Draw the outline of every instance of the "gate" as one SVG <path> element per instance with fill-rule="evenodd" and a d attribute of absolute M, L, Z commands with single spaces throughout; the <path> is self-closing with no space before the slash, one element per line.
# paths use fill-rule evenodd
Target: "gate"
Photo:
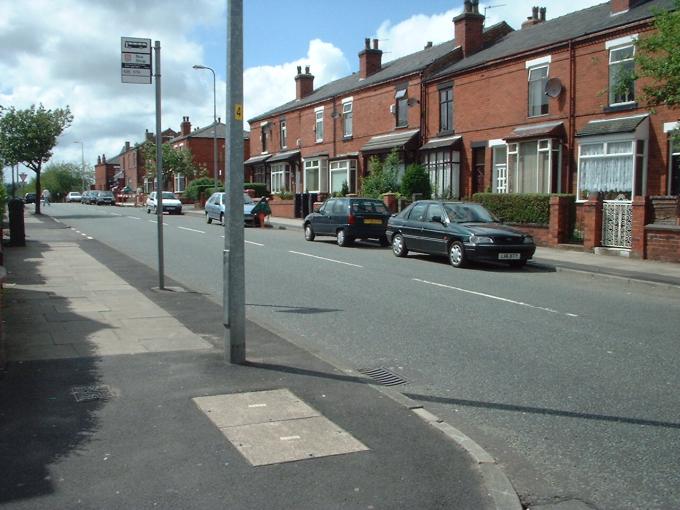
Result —
<path fill-rule="evenodd" d="M 632 203 L 627 200 L 612 200 L 603 202 L 602 233 L 602 246 L 618 248 L 630 249 L 632 244 Z"/>

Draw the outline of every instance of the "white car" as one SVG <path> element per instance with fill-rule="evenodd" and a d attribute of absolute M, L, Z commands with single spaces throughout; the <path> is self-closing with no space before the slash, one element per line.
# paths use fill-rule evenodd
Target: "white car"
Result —
<path fill-rule="evenodd" d="M 69 203 L 74 202 L 81 202 L 82 198 L 81 193 L 77 192 L 69 192 L 66 197 L 66 201 Z"/>
<path fill-rule="evenodd" d="M 182 214 L 182 202 L 177 198 L 173 192 L 164 191 L 162 197 L 162 204 L 163 212 L 167 212 L 170 214 Z M 151 192 L 146 202 L 146 207 L 147 213 L 157 212 L 156 192 Z"/>

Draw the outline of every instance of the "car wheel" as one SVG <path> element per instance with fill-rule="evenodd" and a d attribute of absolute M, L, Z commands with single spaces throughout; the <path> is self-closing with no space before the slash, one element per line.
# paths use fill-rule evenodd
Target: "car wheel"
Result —
<path fill-rule="evenodd" d="M 353 240 L 354 239 L 350 236 L 346 235 L 345 230 L 343 229 L 339 229 L 337 233 L 337 244 L 342 247 L 346 247 L 352 244 Z"/>
<path fill-rule="evenodd" d="M 392 249 L 395 256 L 400 257 L 404 257 L 408 254 L 408 250 L 406 246 L 405 240 L 401 234 L 395 234 L 392 239 Z"/>
<path fill-rule="evenodd" d="M 390 244 L 388 239 L 387 236 L 384 235 L 379 238 L 379 242 L 380 246 L 385 247 L 389 246 Z"/>
<path fill-rule="evenodd" d="M 526 258 L 525 260 L 518 260 L 510 261 L 509 263 L 510 267 L 515 268 L 521 268 L 525 266 L 527 262 Z"/>
<path fill-rule="evenodd" d="M 467 260 L 464 247 L 462 243 L 458 241 L 454 241 L 449 247 L 449 260 L 452 266 L 459 268 L 465 267 L 467 264 Z"/>
<path fill-rule="evenodd" d="M 212 219 L 209 215 L 208 212 L 205 213 L 206 217 L 206 222 L 207 224 L 211 224 L 212 223 Z"/>
<path fill-rule="evenodd" d="M 305 225 L 304 231 L 305 239 L 308 241 L 314 241 L 315 237 L 315 233 L 311 225 L 309 223 Z"/>
<path fill-rule="evenodd" d="M 224 214 L 222 213 L 220 213 L 220 216 L 219 220 L 222 225 L 224 225 Z"/>

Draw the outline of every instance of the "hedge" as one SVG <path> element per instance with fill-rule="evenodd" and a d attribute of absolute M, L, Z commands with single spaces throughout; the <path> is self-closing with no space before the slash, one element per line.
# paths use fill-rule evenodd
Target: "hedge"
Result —
<path fill-rule="evenodd" d="M 472 196 L 473 201 L 481 204 L 504 222 L 515 223 L 548 225 L 550 217 L 550 200 L 551 194 L 528 193 L 524 194 L 486 193 L 477 193 Z"/>
<path fill-rule="evenodd" d="M 262 183 L 246 182 L 244 185 L 244 190 L 253 189 L 255 192 L 256 197 L 270 196 L 268 191 L 266 183 Z"/>

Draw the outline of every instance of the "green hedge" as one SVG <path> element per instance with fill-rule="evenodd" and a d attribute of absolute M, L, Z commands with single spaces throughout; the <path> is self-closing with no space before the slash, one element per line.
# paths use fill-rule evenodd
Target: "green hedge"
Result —
<path fill-rule="evenodd" d="M 550 194 L 529 193 L 525 194 L 477 193 L 472 196 L 474 202 L 480 203 L 504 222 L 515 223 L 548 225 L 550 216 Z"/>
<path fill-rule="evenodd" d="M 256 197 L 269 196 L 269 191 L 268 191 L 266 183 L 261 183 L 246 182 L 244 185 L 244 190 L 249 189 L 254 189 Z"/>

